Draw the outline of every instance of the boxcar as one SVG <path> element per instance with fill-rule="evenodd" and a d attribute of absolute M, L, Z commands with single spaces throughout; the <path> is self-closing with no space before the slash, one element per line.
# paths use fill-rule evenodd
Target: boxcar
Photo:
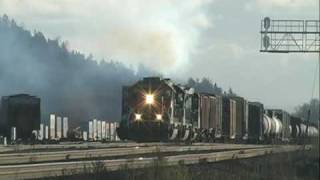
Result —
<path fill-rule="evenodd" d="M 216 95 L 210 94 L 201 94 L 199 95 L 199 99 L 200 109 L 199 107 L 200 115 L 200 129 L 202 130 L 201 137 L 202 140 L 212 140 L 221 138 L 222 128 L 222 102 L 221 97 Z"/>
<path fill-rule="evenodd" d="M 236 136 L 236 102 L 232 99 L 227 97 L 223 97 L 223 113 L 222 117 L 223 121 L 222 122 L 222 135 L 224 139 L 225 140 L 229 140 L 234 141 Z"/>
<path fill-rule="evenodd" d="M 230 97 L 236 102 L 236 140 L 239 141 L 246 140 L 248 137 L 248 102 L 243 97 L 235 96 L 234 97 Z"/>
<path fill-rule="evenodd" d="M 222 97 L 217 95 L 215 95 L 214 97 L 215 101 L 214 99 L 215 113 L 215 118 L 214 123 L 215 123 L 214 127 L 215 131 L 215 139 L 220 139 L 222 136 L 222 111 L 223 113 L 222 108 Z"/>
<path fill-rule="evenodd" d="M 262 126 L 264 110 L 263 104 L 262 104 L 258 102 L 249 102 L 248 105 L 248 142 L 251 143 L 256 143 L 260 141 L 263 141 L 263 135 Z"/>

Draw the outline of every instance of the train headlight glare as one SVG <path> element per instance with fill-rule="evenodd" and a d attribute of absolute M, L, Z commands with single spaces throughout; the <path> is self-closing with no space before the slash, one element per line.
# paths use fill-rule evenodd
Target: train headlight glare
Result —
<path fill-rule="evenodd" d="M 141 114 L 135 114 L 135 120 L 141 120 L 142 118 L 141 119 Z"/>
<path fill-rule="evenodd" d="M 156 114 L 156 119 L 158 120 L 162 120 L 162 115 L 160 114 Z"/>
<path fill-rule="evenodd" d="M 146 97 L 146 104 L 153 104 L 154 102 L 154 95 L 152 94 L 147 94 Z"/>

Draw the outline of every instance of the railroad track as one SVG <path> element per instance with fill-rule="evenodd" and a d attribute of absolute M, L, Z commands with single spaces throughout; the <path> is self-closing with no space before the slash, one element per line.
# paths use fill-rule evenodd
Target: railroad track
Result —
<path fill-rule="evenodd" d="M 127 165 L 128 168 L 141 168 L 146 167 L 152 163 L 158 157 L 139 157 L 141 158 L 125 159 L 108 160 L 90 161 L 79 161 L 61 162 L 57 162 L 34 164 L 6 165 L 0 166 L 0 179 L 25 179 L 46 177 L 73 174 L 83 173 L 84 171 L 89 172 L 93 170 L 96 163 L 98 162 L 104 166 L 108 171 L 115 171 L 120 169 Z M 167 165 L 176 165 L 182 162 L 187 165 L 194 164 L 201 162 L 216 162 L 225 160 L 240 159 L 261 156 L 268 154 L 273 154 L 305 150 L 308 150 L 312 147 L 308 146 L 302 146 L 293 145 L 289 146 L 282 146 L 259 148 L 247 149 L 243 149 L 227 151 L 207 153 L 189 154 L 167 156 L 162 158 L 167 162 Z"/>
<path fill-rule="evenodd" d="M 196 144 L 198 145 L 180 146 L 136 146 L 132 147 L 112 148 L 95 149 L 85 150 L 70 150 L 66 151 L 44 152 L 22 153 L 16 153 L 0 154 L 0 165 L 18 164 L 33 163 L 37 163 L 55 161 L 60 161 L 81 160 L 98 158 L 102 159 L 105 158 L 114 158 L 118 157 L 139 155 L 146 154 L 151 154 L 156 152 L 163 153 L 187 153 L 203 151 L 222 151 L 244 149 L 260 148 L 273 147 L 270 145 L 253 145 L 231 144 Z"/>
<path fill-rule="evenodd" d="M 69 143 L 51 144 L 46 144 L 26 145 L 22 144 L 18 145 L 13 145 L 1 146 L 0 144 L 0 153 L 7 153 L 23 151 L 44 151 L 53 150 L 57 151 L 62 150 L 83 149 L 105 148 L 116 148 L 125 147 L 144 146 L 167 145 L 171 145 L 171 143 L 145 143 L 125 142 L 115 142 L 107 143 L 93 142 L 79 143 L 75 143 L 67 142 Z"/>
<path fill-rule="evenodd" d="M 3 153 L 10 153 L 28 151 L 46 151 L 50 150 L 59 151 L 68 150 L 81 149 L 87 149 L 108 148 L 114 148 L 129 147 L 133 147 L 137 146 L 141 147 L 154 146 L 174 146 L 178 144 L 176 143 L 146 143 L 124 142 L 111 142 L 109 143 L 93 142 L 77 143 L 65 142 L 67 143 L 53 144 L 44 144 L 26 145 L 22 144 L 14 145 L 8 145 L 6 146 L 0 145 L 0 154 Z M 206 145 L 211 144 L 213 143 L 193 143 L 193 145 Z M 215 144 L 218 145 L 220 144 Z"/>

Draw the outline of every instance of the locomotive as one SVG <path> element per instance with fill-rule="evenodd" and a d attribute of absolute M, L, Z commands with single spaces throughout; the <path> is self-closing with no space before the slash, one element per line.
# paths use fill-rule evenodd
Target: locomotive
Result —
<path fill-rule="evenodd" d="M 162 79 L 159 77 L 146 77 L 131 86 L 123 87 L 122 95 L 122 119 L 117 130 L 118 136 L 123 140 L 131 140 L 139 142 L 150 142 L 159 141 L 166 142 L 171 141 L 194 142 L 223 142 L 246 143 L 258 143 L 301 142 L 308 138 L 318 137 L 319 132 L 315 125 L 304 121 L 299 118 L 291 116 L 289 113 L 279 109 L 264 109 L 263 103 L 257 102 L 249 102 L 245 98 L 238 96 L 219 95 L 206 93 L 198 93 L 192 88 L 179 85 L 174 83 L 169 79 Z"/>

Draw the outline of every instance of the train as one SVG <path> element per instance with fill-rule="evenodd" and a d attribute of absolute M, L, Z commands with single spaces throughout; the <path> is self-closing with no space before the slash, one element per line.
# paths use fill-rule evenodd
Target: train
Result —
<path fill-rule="evenodd" d="M 281 109 L 265 109 L 263 104 L 259 102 L 251 102 L 242 97 L 235 95 L 221 95 L 196 92 L 193 87 L 188 87 L 176 84 L 169 79 L 163 79 L 159 77 L 145 77 L 132 85 L 123 87 L 122 92 L 122 118 L 119 126 L 117 129 L 118 136 L 123 140 L 130 140 L 138 142 L 219 142 L 242 143 L 263 143 L 267 144 L 282 143 L 303 143 L 313 138 L 318 138 L 319 131 L 316 125 L 296 117 Z"/>

